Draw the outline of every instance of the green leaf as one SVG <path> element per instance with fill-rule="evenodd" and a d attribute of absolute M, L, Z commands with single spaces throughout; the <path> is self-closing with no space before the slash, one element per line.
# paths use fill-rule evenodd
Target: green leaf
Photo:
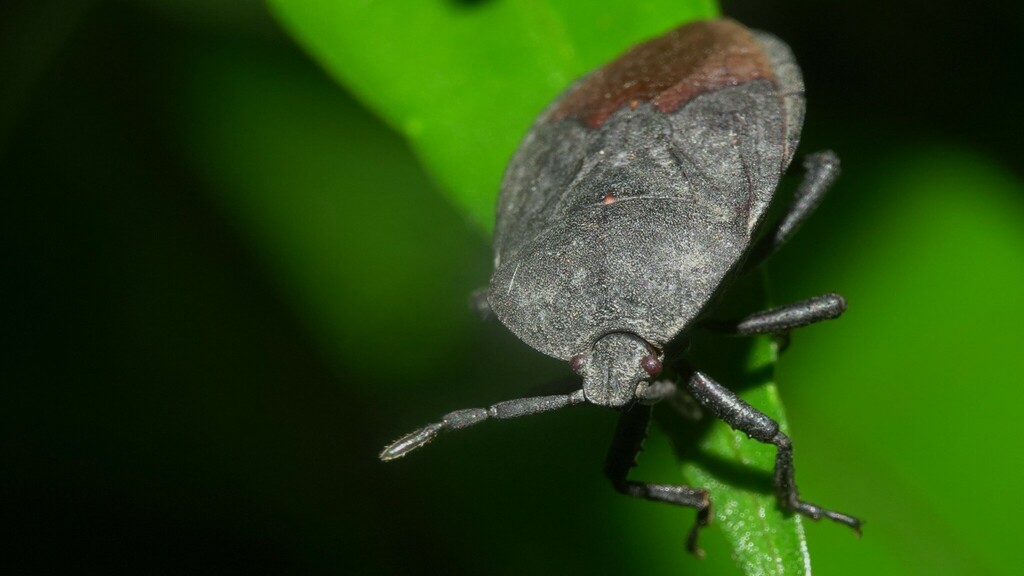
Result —
<path fill-rule="evenodd" d="M 723 530 L 733 552 L 733 556 L 745 574 L 772 575 L 810 574 L 810 560 L 801 517 L 781 511 L 775 498 L 772 482 L 776 450 L 774 446 L 758 442 L 732 429 L 722 421 L 706 415 L 704 419 L 707 429 L 694 431 L 692 426 L 679 423 L 677 415 L 669 414 L 659 420 L 672 439 L 682 462 L 682 475 L 690 485 L 707 487 L 711 494 L 715 526 Z M 778 421 L 785 432 L 789 430 L 778 391 L 773 381 L 778 346 L 769 338 L 739 339 L 702 333 L 694 342 L 689 354 L 694 363 L 717 380 L 735 391 L 747 402 Z M 724 317 L 734 317 L 746 311 L 766 308 L 769 302 L 763 279 L 755 275 L 744 280 L 730 291 L 728 299 L 719 305 L 718 314 Z"/>
<path fill-rule="evenodd" d="M 711 431 L 700 443 L 701 457 L 683 464 L 683 474 L 692 484 L 709 488 L 714 506 L 714 520 L 724 531 L 734 551 L 734 558 L 746 574 L 769 575 L 810 574 L 810 558 L 801 517 L 780 511 L 769 481 L 774 467 L 775 448 L 752 440 L 742 433 L 730 429 L 724 422 L 715 421 Z M 776 386 L 770 380 L 745 390 L 740 396 L 747 402 L 763 411 L 786 427 L 785 417 Z M 754 373 L 771 369 L 776 358 L 775 345 L 766 339 L 758 339 L 749 358 L 747 368 Z M 739 475 L 749 478 L 759 473 L 762 481 L 757 483 L 746 481 Z"/>
<path fill-rule="evenodd" d="M 411 142 L 416 152 L 457 207 L 484 229 L 491 230 L 497 192 L 505 165 L 536 115 L 574 79 L 610 60 L 635 43 L 657 35 L 686 21 L 716 16 L 717 8 L 714 0 L 653 0 L 582 2 L 575 0 L 472 1 L 442 0 L 357 1 L 353 0 L 270 0 L 271 7 L 296 39 L 332 74 Z"/>
<path fill-rule="evenodd" d="M 406 138 L 456 206 L 484 229 L 492 228 L 493 209 L 504 166 L 536 114 L 572 80 L 616 56 L 631 45 L 693 19 L 716 16 L 717 8 L 711 0 L 626 2 L 614 1 L 581 3 L 569 0 L 462 2 L 436 0 L 416 2 L 361 2 L 330 0 L 271 0 L 272 6 L 283 23 L 322 65 Z M 748 574 L 804 574 L 809 572 L 809 558 L 800 519 L 779 513 L 770 485 L 763 483 L 774 461 L 774 447 L 761 445 L 717 421 L 699 441 L 699 453 L 682 468 L 687 482 L 711 488 L 718 529 L 723 529 L 739 566 Z M 709 355 L 708 363 L 725 367 L 713 374 L 727 384 L 742 386 L 741 396 L 785 425 L 780 401 L 770 378 L 775 351 L 770 341 L 758 340 L 751 346 Z M 758 306 L 766 301 L 759 282 L 742 291 Z M 697 445 L 693 440 L 676 444 L 682 450 Z"/>
<path fill-rule="evenodd" d="M 1005 529 L 1007 520 L 1024 514 L 1024 500 L 1018 497 L 1024 471 L 1016 462 L 1019 421 L 1011 416 L 1024 401 L 1021 377 L 1020 329 L 1024 315 L 1024 183 L 1014 165 L 953 141 L 915 136 L 879 145 L 879 124 L 863 126 L 843 139 L 846 173 L 821 212 L 772 263 L 771 277 L 781 279 L 774 293 L 783 302 L 829 286 L 839 288 L 851 307 L 840 321 L 799 333 L 778 364 L 779 382 L 794 420 L 798 477 L 810 498 L 860 515 L 868 522 L 861 542 L 830 526 L 810 526 L 816 569 L 824 574 L 1013 574 L 1021 571 L 1016 531 Z M 950 486 L 968 486 L 969 498 L 951 496 Z"/>

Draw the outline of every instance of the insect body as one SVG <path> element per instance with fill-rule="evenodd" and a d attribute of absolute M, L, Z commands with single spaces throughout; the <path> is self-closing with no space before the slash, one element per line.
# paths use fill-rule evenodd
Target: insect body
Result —
<path fill-rule="evenodd" d="M 583 380 L 582 388 L 570 394 L 512 400 L 484 408 L 455 411 L 386 447 L 380 458 L 391 461 L 430 441 L 442 431 L 462 428 L 492 418 L 512 418 L 587 402 L 623 411 L 605 469 L 617 490 L 629 495 L 697 508 L 699 518 L 687 542 L 695 553 L 697 530 L 710 520 L 710 503 L 706 489 L 635 482 L 626 477 L 642 442 L 654 402 L 685 392 L 733 427 L 777 447 L 776 490 L 781 507 L 817 519 L 825 516 L 859 530 L 858 519 L 801 501 L 795 485 L 790 442 L 775 422 L 697 369 L 689 369 L 681 383 L 653 380 L 661 373 L 666 343 L 701 325 L 710 303 L 738 275 L 747 272 L 783 243 L 816 206 L 838 173 L 838 161 L 830 151 L 811 155 L 804 163 L 807 173 L 788 212 L 776 223 L 765 222 L 779 179 L 794 157 L 804 113 L 803 79 L 787 46 L 769 34 L 750 31 L 730 19 L 691 23 L 641 45 L 573 85 L 544 112 L 529 131 L 506 171 L 498 205 L 495 238 L 495 266 L 485 304 L 516 336 L 543 353 L 569 362 Z M 846 303 L 838 295 L 829 294 L 754 314 L 727 328 L 739 335 L 780 333 L 842 314 Z"/>

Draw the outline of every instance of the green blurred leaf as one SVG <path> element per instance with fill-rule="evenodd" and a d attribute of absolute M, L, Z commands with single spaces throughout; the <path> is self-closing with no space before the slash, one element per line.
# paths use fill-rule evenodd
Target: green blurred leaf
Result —
<path fill-rule="evenodd" d="M 876 125 L 845 141 L 846 174 L 822 211 L 772 264 L 780 299 L 791 299 L 833 287 L 841 291 L 851 306 L 841 321 L 801 331 L 778 364 L 779 380 L 794 422 L 799 475 L 812 498 L 862 515 L 868 523 L 862 542 L 824 526 L 810 531 L 817 569 L 827 574 L 875 574 L 886 571 L 910 574 L 1014 574 L 1021 571 L 1015 530 L 1006 530 L 1007 520 L 1024 514 L 1024 500 L 1016 496 L 1024 479 L 1024 469 L 1017 464 L 1019 425 L 1013 410 L 1022 403 L 1020 333 L 1024 312 L 1024 184 L 1013 169 L 959 143 L 914 139 L 879 146 Z"/>
<path fill-rule="evenodd" d="M 270 277 L 334 358 L 369 374 L 380 373 L 381 365 L 368 360 L 368 351 L 388 351 L 387 368 L 401 374 L 417 374 L 417 378 L 385 380 L 385 385 L 405 390 L 428 377 L 439 360 L 465 344 L 471 326 L 478 323 L 468 310 L 467 297 L 445 298 L 453 292 L 467 295 L 486 275 L 486 256 L 477 235 L 439 197 L 403 142 L 319 74 L 305 67 L 295 68 L 291 59 L 246 44 L 204 47 L 191 62 L 183 81 L 185 106 L 173 110 L 178 115 L 169 121 L 180 133 L 182 150 L 238 234 L 250 243 Z M 433 304 L 429 306 L 407 295 L 412 291 Z"/>
<path fill-rule="evenodd" d="M 271 0 L 270 5 L 295 38 L 330 72 L 413 143 L 413 147 L 456 206 L 484 229 L 492 228 L 495 201 L 504 167 L 535 116 L 574 79 L 610 60 L 638 41 L 657 35 L 686 21 L 716 16 L 718 8 L 713 0 L 653 0 L 582 2 L 577 0 L 477 1 L 439 0 L 358 2 L 353 0 Z"/>
<path fill-rule="evenodd" d="M 690 20 L 716 16 L 717 8 L 711 0 L 580 3 L 568 0 L 522 2 L 488 1 L 361 2 L 326 0 L 271 0 L 271 4 L 288 29 L 327 69 L 411 141 L 413 147 L 457 207 L 484 229 L 492 227 L 493 209 L 504 166 L 536 114 L 571 81 L 612 58 L 634 44 Z M 702 460 L 685 466 L 684 474 L 691 483 L 711 487 L 719 525 L 724 529 L 739 565 L 748 574 L 805 574 L 810 566 L 801 521 L 779 512 L 770 488 L 718 476 L 707 458 L 718 458 L 745 474 L 761 478 L 773 466 L 774 447 L 759 444 L 717 422 L 701 441 Z M 758 341 L 756 346 L 717 356 L 741 359 L 727 364 L 747 368 L 722 382 L 746 384 L 743 398 L 782 421 L 782 408 L 770 378 L 775 349 L 769 341 Z M 747 293 L 756 295 L 755 306 L 767 301 L 756 282 Z"/>

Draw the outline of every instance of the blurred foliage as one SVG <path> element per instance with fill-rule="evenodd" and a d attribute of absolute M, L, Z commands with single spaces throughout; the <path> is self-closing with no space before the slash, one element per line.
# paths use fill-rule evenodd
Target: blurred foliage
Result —
<path fill-rule="evenodd" d="M 0 509 L 5 510 L 3 573 L 145 572 L 434 573 L 738 573 L 720 528 L 707 530 L 703 562 L 682 552 L 692 513 L 620 498 L 598 473 L 615 415 L 586 407 L 451 435 L 424 456 L 384 468 L 374 456 L 393 433 L 451 408 L 513 397 L 531 385 L 567 375 L 564 367 L 529 350 L 497 325 L 473 322 L 464 296 L 488 277 L 489 251 L 477 232 L 440 197 L 404 142 L 310 64 L 257 2 L 226 2 L 224 11 L 164 0 L 95 2 L 91 7 L 50 0 L 1 7 L 3 78 L 0 101 L 6 113 L 0 161 L 7 201 L 0 241 L 4 262 L 4 402 L 0 402 Z M 833 146 L 844 160 L 845 174 L 818 213 L 768 266 L 773 297 L 784 302 L 835 289 L 851 302 L 844 319 L 799 331 L 776 368 L 796 447 L 797 478 L 806 497 L 867 518 L 862 540 L 838 526 L 804 523 L 817 571 L 830 574 L 1012 574 L 1019 573 L 1013 520 L 1022 513 L 1014 411 L 1021 402 L 1019 328 L 1024 320 L 1024 187 L 1015 96 L 1002 79 L 1023 62 L 1016 36 L 1020 8 L 1004 4 L 968 14 L 956 3 L 900 4 L 732 1 L 723 12 L 788 40 L 802 64 L 811 96 L 803 151 Z M 672 435 L 654 430 L 641 460 L 643 477 L 657 481 L 678 478 Z M 283 194 L 320 212 L 281 207 L 271 221 L 264 202 Z M 679 422 L 669 410 L 658 423 Z"/>
<path fill-rule="evenodd" d="M 534 118 L 569 83 L 637 43 L 688 21 L 718 14 L 715 0 L 658 0 L 587 2 L 552 0 L 526 2 L 443 0 L 416 2 L 361 2 L 325 0 L 270 0 L 271 5 L 294 35 L 329 71 L 412 142 L 413 147 L 460 209 L 465 210 L 475 223 L 488 230 L 492 229 L 496 194 L 505 165 Z"/>
<path fill-rule="evenodd" d="M 573 79 L 608 60 L 633 43 L 695 18 L 715 16 L 716 9 L 711 1 L 604 2 L 583 4 L 568 2 L 486 2 L 479 4 L 448 2 L 362 4 L 313 0 L 277 0 L 273 4 L 295 34 L 325 66 L 408 138 L 446 190 L 452 191 L 454 204 L 483 227 L 491 228 L 496 195 L 505 163 L 536 114 Z M 779 511 L 771 489 L 752 492 L 749 485 L 715 480 L 706 468 L 711 459 L 691 463 L 676 482 L 709 487 L 715 514 L 746 574 L 801 574 L 809 563 L 800 517 Z M 325 236 L 278 226 L 283 214 L 294 214 L 305 223 L 322 217 L 327 227 L 337 221 L 336 210 L 324 210 L 324 202 L 296 201 L 276 193 L 281 184 L 269 182 L 255 236 L 285 245 L 300 241 L 296 251 L 311 257 L 285 259 L 284 265 L 298 264 L 299 275 L 311 284 L 312 293 L 333 285 L 322 276 L 308 277 L 316 260 L 338 262 L 339 257 L 323 257 L 325 248 L 350 253 L 349 242 L 324 242 Z M 716 377 L 730 376 L 730 385 L 744 389 L 744 398 L 774 415 L 786 426 L 771 375 L 776 351 L 765 338 L 755 350 L 745 345 L 726 356 L 720 347 L 712 357 L 728 358 L 724 366 L 752 364 L 757 370 L 717 371 Z M 771 474 L 775 448 L 745 441 L 745 435 L 718 424 L 705 437 L 703 450 L 733 464 L 759 464 Z M 302 159 L 271 154 L 259 164 L 270 166 L 282 161 L 301 167 Z M 764 307 L 767 297 L 749 299 L 737 315 Z M 209 115 L 211 123 L 244 107 L 232 105 Z M 243 150 L 238 159 L 247 163 L 260 155 L 256 150 Z M 273 86 L 252 86 L 248 93 L 273 94 Z M 338 146 L 316 141 L 320 150 L 333 155 Z M 319 305 L 337 308 L 330 298 L 316 298 Z M 323 191 L 323 197 L 339 196 L 335 185 Z M 694 442 L 679 438 L 685 452 Z M 246 174 L 261 182 L 270 181 L 260 174 Z M 398 320 L 411 311 L 394 309 Z M 282 201 L 295 204 L 293 209 L 281 210 Z M 214 152 L 202 155 L 223 164 Z M 243 200 L 256 208 L 251 194 Z M 313 158 L 304 148 L 298 157 Z M 339 326 L 335 315 L 327 326 Z M 277 133 L 266 140 L 281 141 Z"/>

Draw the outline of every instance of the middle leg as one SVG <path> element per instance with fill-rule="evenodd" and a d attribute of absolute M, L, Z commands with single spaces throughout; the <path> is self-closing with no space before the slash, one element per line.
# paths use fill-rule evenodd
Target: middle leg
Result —
<path fill-rule="evenodd" d="M 640 482 L 627 479 L 629 471 L 636 464 L 635 457 L 641 451 L 651 417 L 652 405 L 636 404 L 621 415 L 605 464 L 605 474 L 611 481 L 616 490 L 629 496 L 694 508 L 697 510 L 697 519 L 686 540 L 687 549 L 698 556 L 704 555 L 697 542 L 699 529 L 708 525 L 711 518 L 711 506 L 708 490 L 679 485 L 671 485 Z"/>

